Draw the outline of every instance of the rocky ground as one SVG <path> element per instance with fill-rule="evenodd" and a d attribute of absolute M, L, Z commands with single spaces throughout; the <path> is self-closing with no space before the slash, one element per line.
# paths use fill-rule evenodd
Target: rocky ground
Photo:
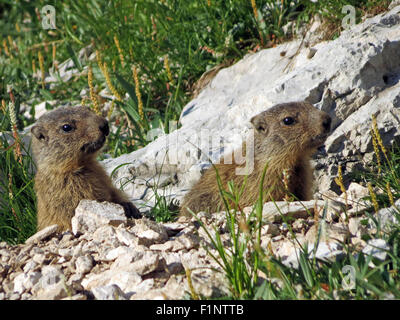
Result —
<path fill-rule="evenodd" d="M 206 251 L 218 256 L 206 233 L 197 220 L 182 217 L 175 223 L 156 223 L 148 219 L 127 220 L 120 205 L 82 200 L 72 220 L 72 231 L 58 233 L 56 225 L 44 229 L 27 240 L 25 244 L 11 246 L 0 242 L 0 299 L 20 300 L 31 299 L 71 299 L 75 300 L 98 299 L 189 299 L 193 293 L 205 297 L 229 296 L 229 287 L 219 266 Z M 317 238 L 318 228 L 322 230 L 316 256 L 321 259 L 339 259 L 344 254 L 343 243 L 351 244 L 367 254 L 372 254 L 379 259 L 385 259 L 388 244 L 382 239 L 371 240 L 367 243 L 361 239 L 363 234 L 377 232 L 372 221 L 362 224 L 361 220 L 367 219 L 363 212 L 370 204 L 362 200 L 369 190 L 353 182 L 347 191 L 347 211 L 344 195 L 339 197 L 332 193 L 324 195 L 325 200 L 315 200 L 304 202 L 269 202 L 264 204 L 261 247 L 282 259 L 283 263 L 297 268 L 299 245 L 307 242 L 311 251 Z M 226 249 L 231 246 L 225 213 L 221 212 L 212 215 L 203 213 L 197 215 L 209 231 L 218 230 Z M 381 209 L 376 216 L 385 227 L 395 220 L 392 209 Z M 245 208 L 244 213 L 248 216 L 252 208 Z M 293 238 L 289 229 L 293 230 L 297 242 Z M 192 284 L 192 290 L 188 284 L 188 276 Z M 328 208 L 323 214 L 325 204 Z"/>

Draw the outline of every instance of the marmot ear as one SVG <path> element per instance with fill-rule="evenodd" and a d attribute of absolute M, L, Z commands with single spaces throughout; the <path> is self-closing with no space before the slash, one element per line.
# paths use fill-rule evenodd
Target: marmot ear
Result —
<path fill-rule="evenodd" d="M 258 115 L 254 116 L 250 121 L 256 130 L 261 133 L 266 134 L 268 133 L 268 126 L 263 116 L 264 115 Z"/>
<path fill-rule="evenodd" d="M 36 125 L 31 128 L 31 133 L 39 140 L 43 141 L 47 141 L 48 139 L 47 132 L 44 128 L 39 125 Z"/>

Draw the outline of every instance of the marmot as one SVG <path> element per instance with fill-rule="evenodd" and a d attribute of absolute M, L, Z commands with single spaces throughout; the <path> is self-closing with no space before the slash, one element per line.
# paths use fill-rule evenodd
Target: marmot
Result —
<path fill-rule="evenodd" d="M 293 195 L 299 200 L 310 200 L 312 196 L 313 171 L 310 165 L 310 158 L 317 149 L 323 145 L 330 131 L 331 119 L 328 114 L 315 108 L 312 104 L 305 102 L 290 102 L 277 105 L 253 117 L 250 121 L 254 127 L 254 168 L 248 176 L 244 191 L 240 198 L 239 203 L 240 208 L 253 205 L 257 201 L 259 194 L 259 189 L 264 168 L 268 164 L 263 186 L 267 196 L 263 201 L 276 200 L 283 200 L 286 195 Z M 225 209 L 218 187 L 215 168 L 211 166 L 185 196 L 181 206 L 181 215 L 188 215 L 187 207 L 195 213 L 202 211 L 216 212 Z M 236 168 L 243 167 L 236 164 L 221 164 L 215 165 L 221 179 L 222 187 L 226 189 L 227 183 L 232 180 L 239 189 L 242 185 L 246 175 L 236 175 Z M 286 172 L 286 186 L 284 180 L 284 172 Z M 244 142 L 242 150 L 246 150 Z"/>
<path fill-rule="evenodd" d="M 37 165 L 37 172 L 35 178 L 35 189 L 37 197 L 37 216 L 38 230 L 53 224 L 58 224 L 60 231 L 71 230 L 71 220 L 80 201 L 84 199 L 113 202 L 123 206 L 127 217 L 139 218 L 141 214 L 124 193 L 113 186 L 110 178 L 104 169 L 96 160 L 96 155 L 103 145 L 109 132 L 108 121 L 97 115 L 86 107 L 77 106 L 75 107 L 60 107 L 41 116 L 31 129 L 32 137 L 33 154 Z"/>

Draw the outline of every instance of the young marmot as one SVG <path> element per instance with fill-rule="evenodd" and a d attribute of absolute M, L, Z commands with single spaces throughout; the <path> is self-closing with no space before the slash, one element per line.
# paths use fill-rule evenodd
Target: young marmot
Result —
<path fill-rule="evenodd" d="M 32 134 L 33 152 L 37 167 L 37 172 L 35 178 L 35 189 L 37 196 L 38 213 L 37 214 L 38 230 L 53 224 L 58 224 L 60 231 L 71 229 L 71 220 L 80 201 L 84 199 L 113 202 L 123 206 L 127 217 L 139 218 L 141 214 L 124 193 L 113 186 L 110 178 L 102 167 L 96 160 L 96 155 L 103 145 L 109 132 L 108 122 L 103 118 L 97 115 L 86 107 L 60 107 L 43 115 L 31 129 Z"/>
<path fill-rule="evenodd" d="M 246 156 L 254 156 L 254 168 L 248 175 L 244 191 L 240 197 L 239 204 L 241 208 L 255 204 L 259 194 L 259 189 L 264 168 L 268 165 L 263 185 L 267 196 L 263 201 L 276 200 L 283 200 L 286 195 L 293 195 L 299 200 L 309 200 L 313 197 L 311 193 L 313 178 L 313 171 L 310 165 L 310 158 L 317 149 L 323 145 L 330 131 L 331 119 L 329 115 L 315 108 L 312 104 L 305 102 L 291 102 L 277 105 L 255 116 L 250 120 L 255 129 L 254 138 L 254 153 Z M 181 214 L 188 215 L 188 208 L 195 213 L 202 211 L 216 212 L 225 209 L 218 187 L 215 168 L 210 167 L 184 198 L 181 207 Z M 240 188 L 244 181 L 245 175 L 236 175 L 236 169 L 245 166 L 234 164 L 216 164 L 215 166 L 221 179 L 222 187 L 226 188 L 228 182 L 232 180 L 236 186 Z M 242 150 L 246 150 L 244 145 Z"/>

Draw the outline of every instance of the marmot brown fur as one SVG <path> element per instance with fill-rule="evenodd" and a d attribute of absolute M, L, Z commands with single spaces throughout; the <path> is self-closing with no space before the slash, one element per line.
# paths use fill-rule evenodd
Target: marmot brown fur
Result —
<path fill-rule="evenodd" d="M 141 215 L 137 208 L 130 202 L 125 194 L 113 186 L 110 178 L 102 167 L 96 160 L 96 155 L 103 145 L 109 132 L 108 122 L 103 118 L 97 115 L 86 107 L 60 107 L 43 115 L 31 129 L 32 134 L 33 152 L 37 167 L 37 172 L 35 178 L 35 189 L 37 197 L 38 214 L 37 214 L 38 230 L 53 224 L 58 224 L 60 231 L 71 229 L 71 220 L 80 201 L 84 199 L 113 202 L 123 206 L 127 217 L 139 218 Z"/>
<path fill-rule="evenodd" d="M 276 200 L 283 200 L 286 195 L 290 196 L 294 195 L 299 200 L 310 200 L 312 196 L 313 171 L 310 165 L 310 158 L 315 151 L 324 144 L 330 130 L 331 119 L 329 115 L 315 108 L 312 104 L 305 102 L 291 102 L 277 105 L 255 116 L 250 120 L 255 129 L 254 138 L 254 153 L 247 156 L 254 156 L 254 168 L 248 176 L 244 191 L 238 203 L 241 208 L 255 204 L 258 198 L 263 169 L 268 164 L 263 186 L 267 196 L 263 201 Z M 211 213 L 226 209 L 218 188 L 215 167 L 210 167 L 184 198 L 181 207 L 181 214 L 188 215 L 188 207 L 192 212 L 207 211 Z M 239 189 L 243 184 L 246 175 L 236 175 L 236 169 L 244 165 L 232 164 L 216 164 L 215 166 L 221 179 L 222 187 L 226 188 L 228 182 L 232 180 Z M 286 172 L 286 186 L 283 179 L 284 172 Z M 246 150 L 244 143 L 242 150 Z"/>

